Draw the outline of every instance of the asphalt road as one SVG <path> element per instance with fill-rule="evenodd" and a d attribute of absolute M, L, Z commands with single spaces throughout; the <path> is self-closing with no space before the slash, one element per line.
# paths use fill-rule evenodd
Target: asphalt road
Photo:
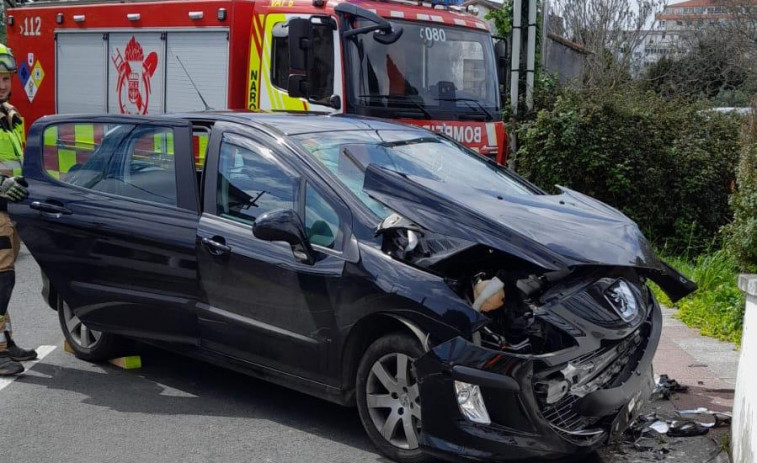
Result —
<path fill-rule="evenodd" d="M 79 360 L 63 350 L 63 336 L 58 328 L 57 314 L 45 305 L 40 295 L 41 281 L 38 267 L 28 252 L 23 251 L 17 263 L 17 282 L 10 308 L 17 342 L 24 347 L 33 347 L 48 355 L 35 362 L 26 362 L 27 372 L 13 381 L 0 379 L 0 462 L 77 462 L 81 463 L 124 462 L 387 462 L 375 450 L 362 429 L 356 410 L 342 407 L 233 372 L 144 346 L 137 348 L 142 356 L 143 368 L 135 370 L 124 370 L 108 364 L 96 365 Z M 600 457 L 592 457 L 589 461 L 600 462 Z"/>

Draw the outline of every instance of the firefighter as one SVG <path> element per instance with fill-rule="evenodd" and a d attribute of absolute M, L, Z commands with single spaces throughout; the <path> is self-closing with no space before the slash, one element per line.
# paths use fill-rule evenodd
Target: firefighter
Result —
<path fill-rule="evenodd" d="M 19 252 L 20 240 L 7 212 L 8 201 L 15 202 L 25 199 L 28 195 L 25 182 L 21 174 L 21 164 L 25 139 L 23 121 L 17 111 L 8 101 L 10 97 L 12 76 L 17 70 L 16 62 L 10 49 L 0 43 L 0 375 L 13 375 L 23 372 L 24 368 L 20 361 L 36 359 L 37 353 L 33 350 L 25 350 L 15 344 L 12 337 L 12 330 L 8 312 L 8 307 L 15 282 L 14 264 Z"/>

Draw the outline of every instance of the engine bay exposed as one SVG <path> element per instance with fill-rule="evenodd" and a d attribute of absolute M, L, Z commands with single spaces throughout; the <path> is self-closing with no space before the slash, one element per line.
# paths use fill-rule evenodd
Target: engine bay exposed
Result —
<path fill-rule="evenodd" d="M 394 214 L 386 219 L 379 228 L 379 233 L 383 235 L 382 249 L 384 253 L 411 265 L 424 269 L 442 277 L 450 288 L 474 310 L 484 315 L 490 321 L 474 335 L 473 342 L 489 348 L 518 354 L 540 354 L 560 351 L 576 344 L 570 336 L 541 317 L 543 311 L 541 297 L 554 284 L 570 276 L 570 271 L 548 272 L 502 252 L 480 245 L 426 231 L 406 219 Z"/>

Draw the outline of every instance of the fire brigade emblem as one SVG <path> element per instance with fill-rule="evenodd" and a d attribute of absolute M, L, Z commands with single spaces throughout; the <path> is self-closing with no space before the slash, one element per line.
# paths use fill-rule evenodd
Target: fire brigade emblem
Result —
<path fill-rule="evenodd" d="M 151 89 L 150 83 L 158 65 L 158 56 L 156 52 L 151 52 L 145 58 L 143 49 L 133 36 L 127 44 L 123 56 L 117 48 L 112 60 L 118 73 L 118 79 L 116 88 L 118 96 L 119 107 L 121 114 L 147 114 Z"/>

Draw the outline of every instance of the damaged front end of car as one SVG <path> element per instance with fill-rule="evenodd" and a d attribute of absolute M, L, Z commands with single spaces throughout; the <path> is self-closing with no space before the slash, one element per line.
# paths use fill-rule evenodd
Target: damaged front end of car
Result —
<path fill-rule="evenodd" d="M 423 413 L 420 441 L 424 450 L 441 458 L 495 461 L 526 459 L 558 459 L 586 453 L 626 429 L 652 391 L 652 360 L 659 341 L 662 325 L 660 308 L 646 282 L 651 278 L 675 300 L 697 289 L 694 284 L 656 258 L 635 224 L 617 211 L 593 199 L 568 190 L 557 196 L 539 194 L 520 198 L 478 195 L 469 203 L 456 191 L 440 193 L 432 182 L 369 166 L 364 187 L 373 197 L 395 211 L 378 228 L 384 254 L 440 277 L 481 318 L 469 333 L 429 343 L 426 353 L 415 361 Z"/>

